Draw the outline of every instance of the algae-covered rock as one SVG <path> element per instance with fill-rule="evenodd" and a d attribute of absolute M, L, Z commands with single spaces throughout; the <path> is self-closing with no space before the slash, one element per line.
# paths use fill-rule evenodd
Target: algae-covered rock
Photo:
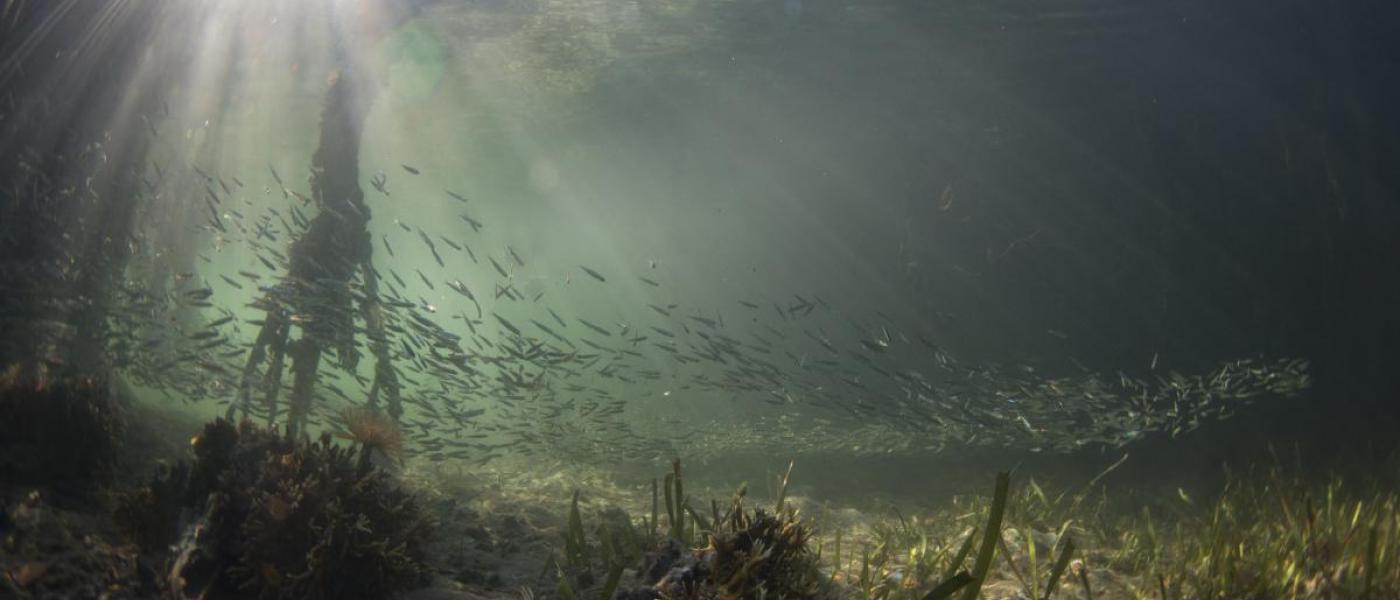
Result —
<path fill-rule="evenodd" d="M 651 600 L 662 598 L 691 600 L 780 598 L 815 599 L 834 596 L 829 580 L 819 572 L 817 558 L 808 546 L 812 534 L 809 525 L 799 518 L 796 510 L 779 508 L 775 513 L 743 508 L 743 492 L 736 496 L 730 510 L 721 516 L 718 506 L 713 506 L 713 519 L 708 521 L 689 508 L 680 484 L 681 469 L 678 461 L 673 464 L 673 474 L 667 478 L 667 515 L 673 520 L 671 534 L 647 544 L 652 549 L 645 553 L 634 570 L 635 583 L 617 588 L 610 600 Z M 632 530 L 622 514 L 623 525 L 601 528 L 605 531 Z M 678 517 L 684 512 L 692 516 L 688 529 Z"/>
<path fill-rule="evenodd" d="M 125 405 L 111 384 L 104 377 L 92 376 L 81 377 L 55 374 L 45 362 L 11 364 L 0 375 L 0 483 L 32 485 L 80 494 L 90 492 L 96 484 L 111 481 L 116 461 L 118 444 L 125 429 Z"/>
<path fill-rule="evenodd" d="M 783 598 L 815 598 L 820 596 L 822 580 L 818 572 L 815 558 L 807 546 L 810 535 L 810 529 L 791 513 L 769 514 L 760 509 L 748 514 L 737 510 L 728 533 L 714 537 L 710 549 L 714 555 L 712 566 L 714 583 L 726 598 L 778 597 Z"/>
<path fill-rule="evenodd" d="M 169 477 L 184 480 L 186 485 L 153 485 L 150 492 L 130 497 L 126 514 L 160 513 L 180 521 L 176 543 L 164 583 L 174 594 L 188 597 L 353 598 L 387 598 L 424 584 L 429 576 L 423 549 L 429 526 L 411 495 L 400 489 L 392 477 L 377 469 L 360 470 L 357 450 L 335 445 L 328 434 L 310 443 L 245 421 L 239 426 L 217 419 L 191 441 L 195 458 L 187 472 L 174 468 Z"/>
<path fill-rule="evenodd" d="M 52 503 L 39 491 L 31 491 L 16 500 L 0 499 L 0 598 L 28 599 L 61 598 L 151 598 L 156 592 L 156 572 L 140 555 L 135 545 L 115 545 L 109 542 L 101 522 L 89 512 L 67 509 Z"/>

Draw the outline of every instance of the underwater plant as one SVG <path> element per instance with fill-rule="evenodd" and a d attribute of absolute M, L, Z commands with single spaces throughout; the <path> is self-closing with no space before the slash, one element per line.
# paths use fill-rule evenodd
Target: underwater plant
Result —
<path fill-rule="evenodd" d="M 857 598 L 930 598 L 929 586 L 940 578 L 950 581 L 954 571 L 983 549 L 993 552 L 985 575 L 964 588 L 965 598 L 985 597 L 1188 600 L 1209 598 L 1252 599 L 1400 598 L 1400 496 L 1385 482 L 1367 486 L 1337 478 L 1321 487 L 1302 477 L 1287 477 L 1277 470 L 1247 477 L 1234 476 L 1214 500 L 1196 499 L 1182 490 L 1169 502 L 1129 510 L 1123 494 L 1109 494 L 1094 483 L 1076 492 L 1050 492 L 1031 479 L 1006 493 L 999 536 L 987 536 L 987 526 L 969 527 L 963 520 L 992 513 L 999 500 L 976 498 L 968 506 L 959 502 L 926 518 L 898 514 L 867 526 L 869 539 L 853 566 L 842 562 L 843 546 L 853 545 L 839 535 L 823 539 L 833 567 L 832 578 Z"/>
<path fill-rule="evenodd" d="M 574 495 L 564 536 L 564 564 L 554 563 L 559 572 L 557 591 L 561 598 L 572 599 L 587 595 L 575 590 L 596 587 L 597 599 L 620 599 L 797 598 L 824 598 L 829 587 L 817 568 L 817 555 L 810 549 L 811 530 L 794 509 L 779 509 L 773 513 L 743 507 L 744 489 L 735 495 L 730 509 L 721 515 L 718 502 L 711 502 L 709 519 L 694 509 L 685 491 L 680 460 L 675 460 L 662 485 L 653 479 L 651 519 L 643 518 L 639 529 L 624 514 L 598 529 L 598 544 L 589 544 L 578 508 L 578 493 Z M 608 576 L 599 584 L 591 575 L 595 547 Z M 663 531 L 659 526 L 663 496 L 668 527 Z M 620 581 L 629 566 L 633 570 L 630 585 L 623 587 Z"/>
<path fill-rule="evenodd" d="M 784 598 L 816 598 L 822 596 L 825 580 L 820 575 L 815 557 L 807 546 L 811 536 L 811 528 L 798 519 L 794 510 L 771 515 L 759 508 L 749 513 L 736 505 L 725 531 L 711 537 L 713 583 L 723 598 L 751 598 L 769 595 Z"/>
<path fill-rule="evenodd" d="M 1350 598 L 1373 599 L 1400 597 L 1400 495 L 1391 488 L 1369 489 L 1336 477 L 1325 486 L 1310 485 L 1273 471 L 1259 477 L 1231 481 L 1215 501 L 1196 508 L 1184 495 L 1179 515 L 1155 517 L 1147 510 L 1120 523 L 1110 566 L 1139 575 L 1139 591 L 1171 600 L 1194 598 Z"/>
<path fill-rule="evenodd" d="M 993 495 L 985 507 L 978 507 L 962 516 L 975 517 L 985 513 L 985 521 L 978 526 L 965 528 L 960 518 L 942 515 L 935 519 L 906 518 L 896 512 L 897 523 L 876 523 L 869 528 L 870 539 L 866 540 L 859 555 L 858 569 L 844 560 L 841 530 L 837 530 L 828 559 L 830 578 L 847 595 L 868 599 L 889 600 L 901 599 L 942 600 L 952 598 L 975 599 L 994 573 L 995 558 L 1006 555 L 1002 539 L 1009 503 L 1009 473 L 998 473 Z M 1057 577 L 1052 575 L 1046 594 L 1042 596 L 1026 590 L 1026 597 L 1047 599 Z"/>
<path fill-rule="evenodd" d="M 577 507 L 577 493 L 570 510 L 565 538 L 565 564 L 554 563 L 559 572 L 557 595 L 568 600 L 592 595 L 602 600 L 820 598 L 845 597 L 946 599 L 965 589 L 976 595 L 977 578 L 960 568 L 972 551 L 971 535 L 955 560 L 939 562 L 948 568 L 899 586 L 876 585 L 870 555 L 867 551 L 860 583 L 838 581 L 836 575 L 842 565 L 839 533 L 832 560 L 823 556 L 812 526 L 786 499 L 792 466 L 780 480 L 774 509 L 745 508 L 746 486 L 740 486 L 724 511 L 718 501 L 710 502 L 709 517 L 691 507 L 691 498 L 684 494 L 682 471 L 678 459 L 662 484 L 653 479 L 651 519 L 643 518 L 640 531 L 624 518 L 626 535 L 609 543 L 603 534 L 597 547 L 604 550 L 604 564 L 610 566 L 608 579 L 596 587 L 594 579 L 577 576 L 590 567 L 590 548 Z M 998 521 L 1005 504 L 1006 482 L 1003 473 L 996 502 L 988 521 Z M 979 568 L 990 561 L 996 546 L 985 543 L 976 555 Z M 648 549 L 638 562 L 634 554 L 617 551 L 621 548 L 640 548 L 644 543 Z M 618 585 L 627 564 L 634 566 L 629 587 Z M 659 528 L 663 496 L 668 529 Z M 832 565 L 829 575 L 823 565 Z"/>
<path fill-rule="evenodd" d="M 222 419 L 210 423 L 192 441 L 195 459 L 190 467 L 173 469 L 146 492 L 129 498 L 124 515 L 169 514 L 172 506 L 186 515 L 173 549 L 163 584 L 178 597 L 243 595 L 276 598 L 383 598 L 421 585 L 429 574 L 423 545 L 430 528 L 413 498 L 380 469 L 362 470 L 354 450 L 333 444 L 330 433 L 310 442 L 244 421 L 239 426 Z M 148 526 L 137 522 L 133 530 Z"/>

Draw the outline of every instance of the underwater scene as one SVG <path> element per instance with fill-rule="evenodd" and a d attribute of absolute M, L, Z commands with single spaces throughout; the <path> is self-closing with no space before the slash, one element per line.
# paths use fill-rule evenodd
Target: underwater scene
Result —
<path fill-rule="evenodd" d="M 0 598 L 557 600 L 1400 599 L 1400 76 L 1400 4 L 1356 0 L 0 0 Z"/>

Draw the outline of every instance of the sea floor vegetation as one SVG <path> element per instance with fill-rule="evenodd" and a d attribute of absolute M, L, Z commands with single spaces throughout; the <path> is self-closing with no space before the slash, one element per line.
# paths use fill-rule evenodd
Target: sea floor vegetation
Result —
<path fill-rule="evenodd" d="M 1019 471 L 977 477 L 979 493 L 918 501 L 884 496 L 840 503 L 814 498 L 802 484 L 802 460 L 751 486 L 690 479 L 680 461 L 656 468 L 655 479 L 565 462 L 500 463 L 474 468 L 415 462 L 397 442 L 391 425 L 372 413 L 346 413 L 334 435 L 296 437 L 250 424 L 163 422 L 165 437 L 185 436 L 181 444 L 125 442 L 110 462 L 118 472 L 83 498 L 41 481 L 6 480 L 0 487 L 0 597 L 265 597 L 544 598 L 569 600 L 691 598 L 914 599 L 1147 599 L 1400 598 L 1400 492 L 1377 477 L 1372 480 L 1306 477 L 1280 465 L 1233 473 L 1214 495 L 1146 493 L 1114 487 L 1110 476 L 1071 488 Z M 128 417 L 153 434 L 138 405 Z M 124 454 L 166 452 L 164 463 Z"/>
<path fill-rule="evenodd" d="M 498 572 L 500 585 L 526 597 L 593 598 L 833 598 L 896 599 L 967 598 L 1011 599 L 1400 598 L 1400 523 L 1396 507 L 1400 494 L 1377 483 L 1334 479 L 1320 484 L 1277 468 L 1229 476 L 1223 491 L 1198 499 L 1181 490 L 1134 510 L 1131 490 L 1115 490 L 1097 482 L 1075 489 L 1060 489 L 1016 472 L 987 477 L 987 492 L 905 509 L 884 502 L 863 506 L 837 506 L 780 491 L 760 501 L 743 491 L 698 488 L 689 495 L 676 489 L 674 473 L 657 479 L 654 504 L 649 483 L 632 490 L 618 486 L 599 473 L 579 471 L 576 489 L 567 490 L 573 474 L 565 469 L 476 497 L 476 504 L 532 513 L 537 546 L 547 556 L 536 570 Z M 750 568 L 720 571 L 722 552 L 738 539 L 763 540 Z M 764 535 L 786 530 L 794 543 L 776 543 Z M 801 567 L 760 568 L 768 560 Z M 783 563 L 790 551 L 800 559 Z"/>

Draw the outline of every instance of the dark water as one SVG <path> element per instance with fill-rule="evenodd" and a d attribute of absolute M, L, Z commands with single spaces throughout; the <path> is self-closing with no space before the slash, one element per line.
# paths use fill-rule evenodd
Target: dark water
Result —
<path fill-rule="evenodd" d="M 288 270 L 272 258 L 298 236 L 292 207 L 316 215 L 307 181 L 331 73 L 337 64 L 371 82 L 349 104 L 363 118 L 356 179 L 372 214 L 366 226 L 386 297 L 397 299 L 391 361 L 405 370 L 410 449 L 429 460 L 438 444 L 464 443 L 468 458 L 552 456 L 644 465 L 676 452 L 753 465 L 750 453 L 827 456 L 853 474 L 882 459 L 890 476 L 867 485 L 895 485 L 913 464 L 1020 462 L 1091 475 L 1126 450 L 1139 457 L 1123 476 L 1200 472 L 1225 460 L 1261 460 L 1270 444 L 1315 460 L 1385 451 L 1393 430 L 1397 320 L 1397 158 L 1395 9 L 1382 2 L 786 2 L 615 2 L 155 3 L 6 3 L 4 30 L 2 162 L 6 283 L 4 363 L 47 353 L 69 365 L 110 365 L 171 409 L 212 416 L 237 401 L 238 377 L 264 314 L 251 304 Z M 1241 359 L 1309 361 L 1310 387 L 1298 394 L 1252 393 L 1217 424 L 1217 405 L 1184 440 L 1165 433 L 1182 417 L 1103 417 L 1107 437 L 1082 445 L 1088 422 L 1131 405 L 1139 387 L 1111 388 L 1089 408 L 1072 395 L 1020 415 L 1013 395 L 1062 377 L 1068 390 L 1136 377 L 1151 383 L 1173 371 L 1200 376 Z M 368 391 L 326 356 L 311 421 L 331 424 L 339 407 L 365 402 Z M 446 385 L 418 357 L 440 340 L 456 343 L 472 373 Z M 202 326 L 228 315 L 224 347 L 191 349 Z M 34 201 L 35 170 L 56 179 L 65 201 Z M 363 319 L 358 324 L 361 378 L 374 376 Z M 917 382 L 891 374 L 913 370 L 934 381 L 923 405 Z M 911 441 L 874 452 L 858 438 L 888 439 Z M 209 286 L 211 307 L 194 305 L 188 293 Z M 678 361 L 657 327 L 684 340 Z M 470 287 L 479 304 L 450 289 L 452 280 Z M 449 413 L 482 410 L 462 426 Z M 619 411 L 600 419 L 589 402 Z"/>

